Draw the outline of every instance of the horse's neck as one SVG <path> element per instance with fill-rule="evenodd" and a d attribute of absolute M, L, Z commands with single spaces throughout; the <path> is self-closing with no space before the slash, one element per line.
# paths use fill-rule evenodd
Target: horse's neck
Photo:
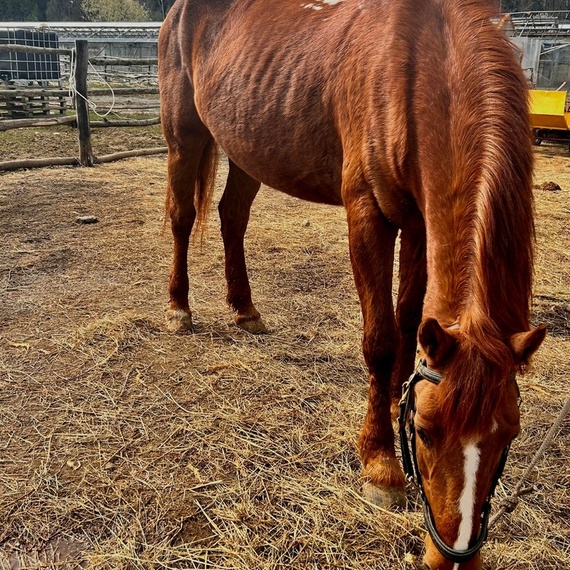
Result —
<path fill-rule="evenodd" d="M 503 189 L 477 189 L 482 195 L 469 198 L 470 188 L 458 193 L 455 199 L 443 198 L 440 192 L 426 202 L 427 262 L 428 281 L 424 307 L 424 316 L 432 316 L 445 323 L 468 320 L 473 321 L 492 320 L 503 333 L 524 330 L 528 325 L 528 309 L 530 294 L 530 280 L 532 273 L 532 223 L 529 211 L 523 211 L 518 218 L 516 211 L 508 211 L 505 206 Z M 509 179 L 504 179 L 505 187 L 510 188 Z M 525 204 L 527 210 L 531 210 L 532 204 Z"/>

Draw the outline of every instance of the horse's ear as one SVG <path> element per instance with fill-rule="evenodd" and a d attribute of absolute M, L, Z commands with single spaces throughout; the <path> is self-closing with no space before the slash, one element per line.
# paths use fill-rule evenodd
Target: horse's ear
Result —
<path fill-rule="evenodd" d="M 510 345 L 518 363 L 523 364 L 527 364 L 532 356 L 540 346 L 544 339 L 546 334 L 546 325 L 541 325 L 533 330 L 526 332 L 514 334 L 510 338 Z"/>
<path fill-rule="evenodd" d="M 418 334 L 419 343 L 427 355 L 435 364 L 443 362 L 450 354 L 454 348 L 456 343 L 455 337 L 443 328 L 435 318 L 427 318 L 420 326 Z"/>

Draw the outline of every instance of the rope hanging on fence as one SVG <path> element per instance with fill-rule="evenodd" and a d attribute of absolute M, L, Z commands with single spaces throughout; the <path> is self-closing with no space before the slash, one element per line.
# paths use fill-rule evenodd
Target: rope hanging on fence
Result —
<path fill-rule="evenodd" d="M 102 60 L 90 61 L 88 57 L 88 40 L 76 40 L 75 49 L 67 50 L 41 48 L 30 46 L 15 46 L 15 51 L 28 51 L 32 53 L 55 53 L 69 55 L 70 61 L 68 95 L 74 99 L 77 116 L 56 118 L 45 120 L 23 120 L 3 121 L 0 130 L 30 126 L 44 126 L 76 123 L 79 141 L 79 157 L 64 157 L 0 161 L 0 171 L 61 165 L 71 165 L 92 166 L 97 163 L 104 163 L 126 158 L 167 153 L 167 147 L 159 147 L 130 150 L 97 157 L 93 155 L 91 140 L 89 113 L 90 109 L 98 116 L 104 119 L 116 108 L 116 92 L 93 66 Z M 105 114 L 99 113 L 95 104 L 88 99 L 87 74 L 89 64 L 107 89 L 93 89 L 93 94 L 100 90 L 112 94 L 112 105 Z M 160 119 L 152 119 L 117 121 L 92 121 L 95 126 L 145 126 L 159 123 Z M 137 60 L 111 60 L 108 65 L 137 65 L 137 63 L 129 63 Z M 120 92 L 133 91 L 154 94 L 158 93 L 158 88 L 131 90 L 127 89 Z M 34 91 L 36 95 L 45 96 L 52 91 L 43 89 Z M 142 60 L 146 64 L 156 64 L 155 57 L 151 60 Z"/>
<path fill-rule="evenodd" d="M 530 492 L 522 487 L 532 471 L 536 466 L 556 436 L 565 418 L 570 411 L 570 397 L 568 397 L 563 407 L 556 420 L 548 432 L 545 439 L 539 448 L 525 471 L 521 477 L 513 492 L 500 503 L 497 513 L 490 518 L 489 526 L 493 525 L 503 514 L 512 512 L 517 506 L 519 501 L 519 497 Z"/>
<path fill-rule="evenodd" d="M 88 106 L 94 114 L 101 118 L 105 118 L 113 111 L 115 104 L 115 94 L 112 87 L 101 75 L 90 62 L 88 64 L 97 76 L 111 91 L 112 100 L 110 108 L 103 114 L 98 112 L 96 103 L 95 103 L 78 92 L 75 85 L 76 53 L 75 49 L 72 49 L 70 59 L 69 95 L 72 99 L 78 96 L 85 100 Z"/>

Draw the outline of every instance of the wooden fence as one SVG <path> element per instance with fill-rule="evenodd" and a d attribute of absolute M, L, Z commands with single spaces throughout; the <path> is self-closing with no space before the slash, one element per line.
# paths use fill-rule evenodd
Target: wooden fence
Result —
<path fill-rule="evenodd" d="M 9 44 L 0 44 L 1 51 L 32 53 L 46 53 L 69 56 L 71 61 L 73 82 L 70 83 L 75 111 L 75 115 L 67 116 L 53 116 L 45 118 L 0 119 L 0 132 L 17 128 L 50 126 L 68 124 L 77 127 L 78 139 L 78 157 L 65 157 L 13 160 L 0 162 L 0 170 L 10 170 L 60 165 L 72 165 L 91 166 L 130 157 L 154 155 L 167 152 L 167 147 L 158 147 L 139 149 L 98 156 L 93 155 L 92 138 L 92 128 L 142 126 L 160 124 L 160 118 L 105 120 L 90 121 L 88 101 L 89 97 L 106 96 L 115 98 L 127 95 L 158 95 L 158 87 L 124 88 L 98 88 L 89 90 L 87 81 L 89 66 L 115 66 L 157 65 L 157 58 L 134 59 L 100 58 L 88 58 L 88 40 L 76 40 L 74 49 L 48 48 Z M 0 88 L 0 96 L 43 97 L 60 96 L 63 90 L 47 88 Z M 142 103 L 118 106 L 118 110 L 135 110 L 139 111 L 158 110 L 157 103 Z"/>

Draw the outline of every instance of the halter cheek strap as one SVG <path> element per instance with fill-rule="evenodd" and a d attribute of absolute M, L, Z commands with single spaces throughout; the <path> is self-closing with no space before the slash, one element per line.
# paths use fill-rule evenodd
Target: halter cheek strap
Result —
<path fill-rule="evenodd" d="M 443 540 L 437 531 L 430 506 L 422 488 L 421 495 L 425 521 L 427 529 L 434 544 L 442 555 L 446 558 L 455 563 L 463 563 L 468 561 L 475 556 L 482 547 L 486 541 L 488 536 L 488 526 L 491 507 L 491 499 L 506 462 L 510 445 L 503 450 L 500 462 L 492 483 L 490 492 L 482 508 L 481 513 L 480 532 L 476 542 L 472 547 L 464 550 L 458 550 L 448 546 Z"/>
<path fill-rule="evenodd" d="M 491 507 L 491 501 L 497 484 L 507 460 L 510 445 L 503 450 L 499 464 L 492 481 L 489 493 L 481 511 L 480 533 L 474 545 L 468 549 L 462 550 L 455 549 L 447 545 L 437 530 L 431 508 L 423 487 L 421 475 L 417 464 L 415 432 L 413 417 L 415 410 L 415 384 L 423 379 L 437 385 L 441 382 L 443 375 L 428 368 L 423 362 L 419 362 L 414 372 L 402 388 L 402 397 L 399 404 L 400 413 L 399 418 L 399 429 L 403 468 L 407 479 L 411 483 L 415 482 L 419 490 L 423 508 L 426 528 L 435 546 L 444 557 L 455 563 L 464 563 L 474 557 L 486 541 L 488 533 L 488 524 Z"/>

